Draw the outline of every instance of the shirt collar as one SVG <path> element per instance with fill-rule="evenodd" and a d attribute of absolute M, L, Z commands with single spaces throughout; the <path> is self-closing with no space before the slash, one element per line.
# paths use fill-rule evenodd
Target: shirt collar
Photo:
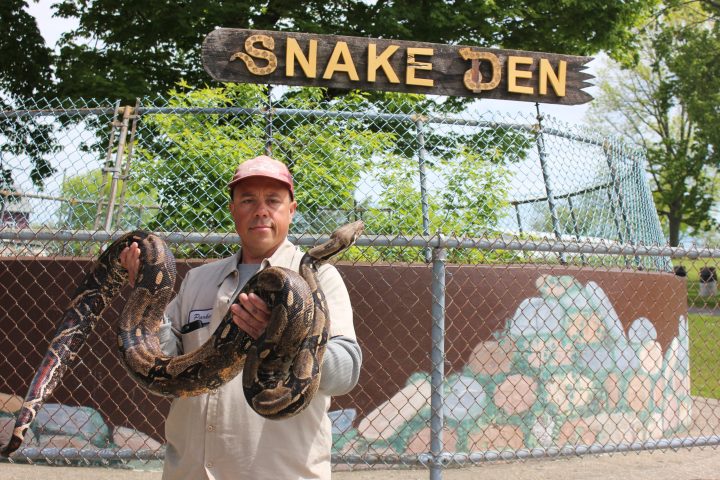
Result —
<path fill-rule="evenodd" d="M 239 249 L 235 254 L 231 256 L 219 261 L 224 263 L 219 279 L 218 287 L 221 286 L 227 277 L 237 273 L 237 266 L 239 263 L 241 256 L 241 250 Z"/>
<path fill-rule="evenodd" d="M 280 245 L 278 248 L 270 257 L 263 259 L 260 265 L 260 270 L 271 266 L 286 265 L 290 263 L 295 252 L 295 246 L 286 238 Z M 227 258 L 222 271 L 220 285 L 228 276 L 237 274 L 237 267 L 242 257 L 242 247 L 232 256 Z"/>
<path fill-rule="evenodd" d="M 287 264 L 291 261 L 296 250 L 294 245 L 286 238 L 269 258 L 264 259 L 261 263 L 261 269 L 271 266 L 277 266 Z"/>

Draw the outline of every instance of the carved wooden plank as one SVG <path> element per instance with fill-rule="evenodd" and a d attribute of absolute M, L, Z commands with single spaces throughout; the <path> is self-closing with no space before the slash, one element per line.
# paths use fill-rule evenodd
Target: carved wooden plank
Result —
<path fill-rule="evenodd" d="M 507 50 L 382 39 L 255 30 L 219 28 L 207 35 L 202 47 L 202 57 L 205 70 L 216 80 L 227 82 L 273 84 L 351 89 L 374 90 L 512 100 L 571 105 L 589 102 L 593 97 L 581 89 L 591 85 L 586 81 L 594 77 L 584 71 L 592 57 L 586 57 L 514 50 Z"/>

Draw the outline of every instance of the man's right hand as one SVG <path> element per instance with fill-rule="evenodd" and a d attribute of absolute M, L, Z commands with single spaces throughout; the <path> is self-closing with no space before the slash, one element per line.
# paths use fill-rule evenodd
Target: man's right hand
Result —
<path fill-rule="evenodd" d="M 253 293 L 248 294 L 244 293 L 240 293 L 238 297 L 239 303 L 231 305 L 231 310 L 234 323 L 242 330 L 249 334 L 253 339 L 257 339 L 265 330 L 270 320 L 271 311 L 265 301 L 260 298 L 257 294 Z"/>
<path fill-rule="evenodd" d="M 130 246 L 123 249 L 119 256 L 120 263 L 128 272 L 128 280 L 131 287 L 134 287 L 137 275 L 140 265 L 140 250 L 137 242 L 133 242 Z"/>

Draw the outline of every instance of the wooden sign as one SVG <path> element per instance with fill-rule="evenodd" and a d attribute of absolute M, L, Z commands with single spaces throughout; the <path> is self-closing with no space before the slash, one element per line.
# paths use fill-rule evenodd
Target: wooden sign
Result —
<path fill-rule="evenodd" d="M 585 57 L 513 50 L 506 50 L 382 39 L 255 30 L 218 28 L 206 36 L 202 49 L 204 69 L 216 80 L 227 82 L 275 84 L 350 89 L 374 90 L 525 101 L 571 105 L 589 102 L 593 97 L 581 89 L 591 85 L 586 81 L 594 77 L 583 70 L 592 57 Z"/>

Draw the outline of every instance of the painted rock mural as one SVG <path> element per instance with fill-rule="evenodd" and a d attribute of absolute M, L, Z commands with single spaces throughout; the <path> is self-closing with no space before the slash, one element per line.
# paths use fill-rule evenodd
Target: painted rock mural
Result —
<path fill-rule="evenodd" d="M 679 332 L 664 353 L 657 339 L 657 332 L 651 319 L 639 317 L 625 331 L 607 295 L 597 284 L 591 281 L 584 285 L 571 276 L 542 275 L 535 281 L 539 296 L 524 300 L 502 330 L 494 333 L 493 339 L 476 345 L 462 372 L 448 376 L 444 390 L 445 412 L 444 450 L 452 452 L 474 452 L 556 446 L 630 443 L 672 435 L 690 427 L 692 402 L 690 397 L 688 324 L 685 317 L 679 317 Z M 345 455 L 383 454 L 412 455 L 430 451 L 430 373 L 419 372 L 411 376 L 401 390 L 357 422 L 353 429 L 354 409 L 332 412 L 335 452 Z"/>
<path fill-rule="evenodd" d="M 678 320 L 678 335 L 661 346 L 653 319 L 640 317 L 624 328 L 606 293 L 592 280 L 583 285 L 574 276 L 539 275 L 535 284 L 539 296 L 524 299 L 501 329 L 494 332 L 491 339 L 476 344 L 460 370 L 445 379 L 444 450 L 451 452 L 478 452 L 596 444 L 611 445 L 673 436 L 690 427 L 692 402 L 690 396 L 688 323 L 683 315 Z M 329 412 L 333 427 L 334 453 L 344 455 L 416 455 L 430 450 L 430 374 L 418 371 L 407 378 L 403 387 L 361 418 L 356 418 L 358 409 L 350 408 Z M 36 420 L 25 444 L 28 455 L 42 451 L 44 456 L 59 454 L 61 448 L 127 450 L 162 457 L 164 446 L 150 436 L 127 425 L 111 427 L 99 412 L 87 407 L 46 404 Z M 0 393 L 0 445 L 7 441 L 14 425 L 14 413 L 21 407 L 22 397 Z"/>

